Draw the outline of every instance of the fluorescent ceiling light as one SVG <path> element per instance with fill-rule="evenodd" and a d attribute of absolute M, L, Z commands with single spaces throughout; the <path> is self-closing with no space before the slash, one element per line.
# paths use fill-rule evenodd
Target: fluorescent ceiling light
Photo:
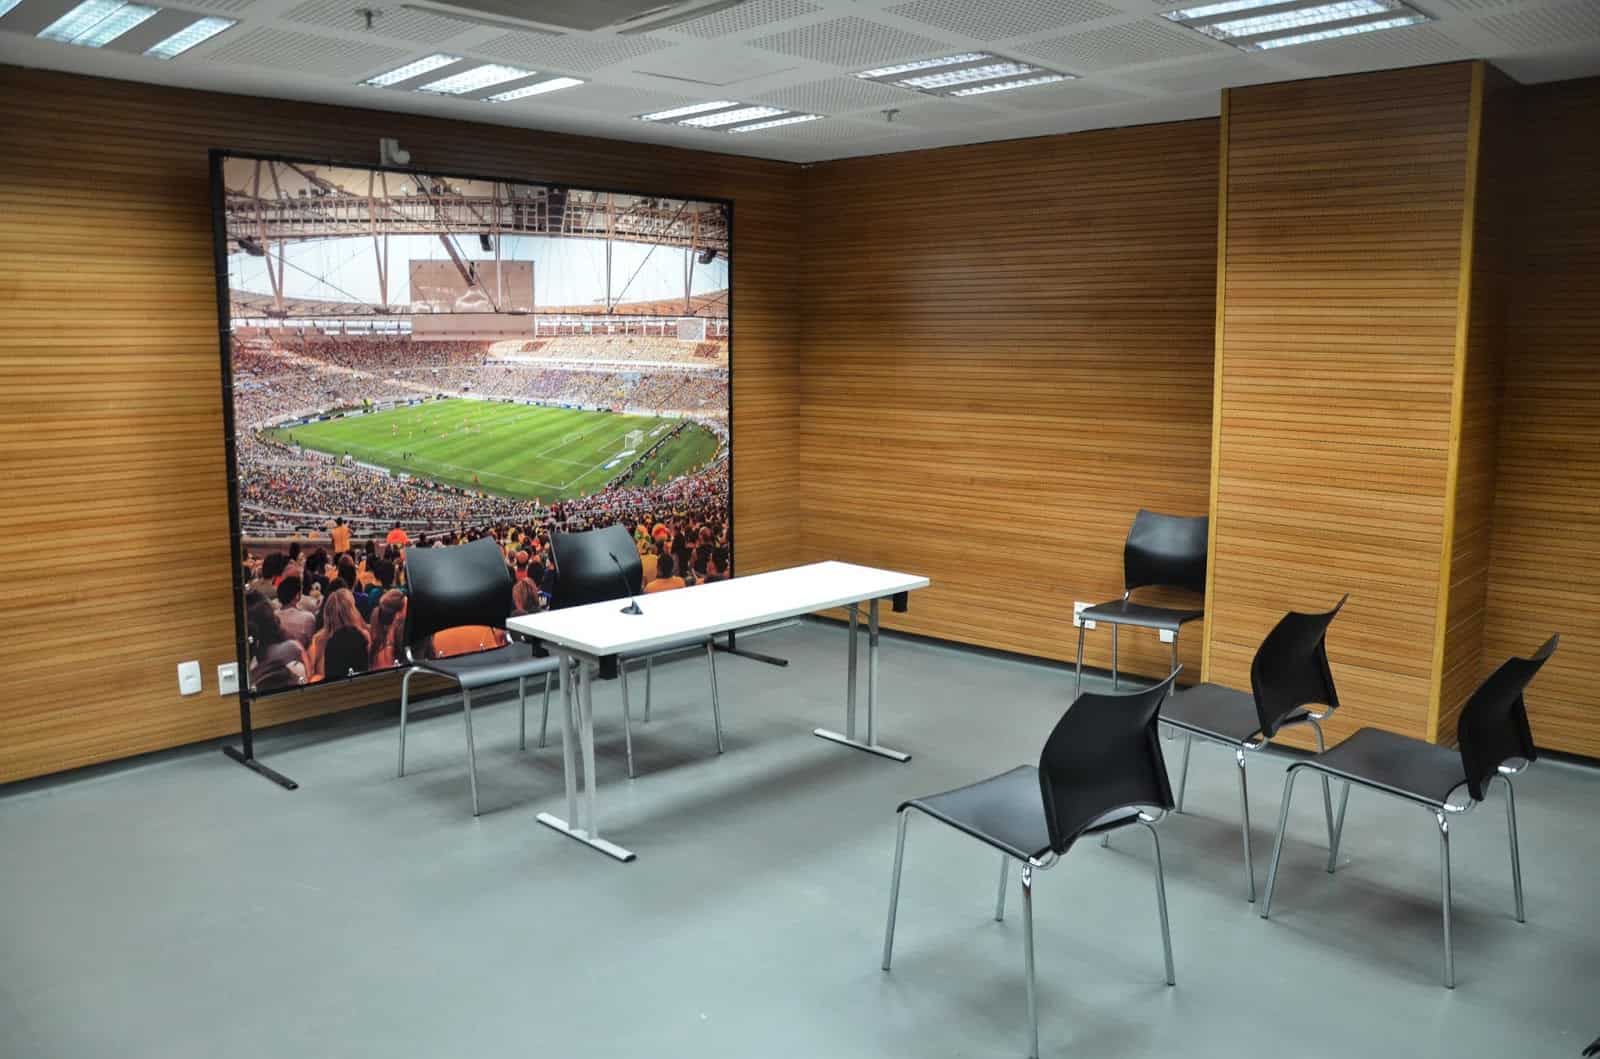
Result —
<path fill-rule="evenodd" d="M 22 0 L 0 0 L 0 17 L 3 17 L 16 7 Z"/>
<path fill-rule="evenodd" d="M 237 24 L 236 20 L 219 17 L 209 17 L 200 19 L 149 48 L 144 54 L 158 59 L 169 60 Z"/>
<path fill-rule="evenodd" d="M 583 84 L 581 79 L 569 77 L 558 77 L 498 93 L 487 98 L 491 102 L 507 102 Z"/>
<path fill-rule="evenodd" d="M 726 130 L 731 134 L 759 131 L 802 123 L 820 119 L 823 115 L 806 113 L 791 115 L 784 117 L 737 126 Z"/>
<path fill-rule="evenodd" d="M 385 87 L 420 76 L 449 65 L 462 61 L 460 57 L 442 54 L 434 54 L 367 79 L 363 84 L 370 86 Z"/>
<path fill-rule="evenodd" d="M 85 0 L 38 33 L 37 38 L 90 47 L 102 47 L 157 13 L 159 8 L 117 0 Z"/>
<path fill-rule="evenodd" d="M 707 128 L 711 128 L 772 117 L 786 113 L 785 108 L 752 105 L 739 107 L 735 109 L 685 118 L 676 123 L 680 125 Z"/>
<path fill-rule="evenodd" d="M 1066 76 L 1058 74 L 1047 74 L 1021 79 L 1004 81 L 962 88 L 948 93 L 952 96 L 963 97 L 1023 88 L 1069 80 Z"/>
<path fill-rule="evenodd" d="M 1404 27 L 1428 21 L 1427 17 L 1418 13 L 1414 13 L 1394 18 L 1316 31 L 1261 41 L 1256 44 L 1258 48 L 1267 49 L 1308 43 L 1380 30 Z"/>
<path fill-rule="evenodd" d="M 992 82 L 998 83 L 990 91 L 1020 88 L 1066 80 L 1072 76 L 1022 61 L 982 52 L 971 52 L 858 72 L 856 77 L 937 96 L 963 96 L 979 94 L 968 89 Z"/>
<path fill-rule="evenodd" d="M 417 91 L 440 94 L 457 95 L 479 91 L 504 82 L 534 75 L 535 71 L 497 64 L 484 64 L 420 86 Z"/>
<path fill-rule="evenodd" d="M 1430 17 L 1398 0 L 1278 0 L 1274 3 L 1257 0 L 1226 0 L 1222 2 L 1168 12 L 1164 17 L 1214 39 L 1229 43 L 1243 50 L 1265 50 L 1427 22 Z"/>
<path fill-rule="evenodd" d="M 992 57 L 984 53 L 964 53 L 948 56 L 911 62 L 859 72 L 854 76 L 867 79 L 880 79 L 892 77 L 896 75 L 940 67 L 980 61 Z"/>
<path fill-rule="evenodd" d="M 666 121 L 690 115 L 705 113 L 709 111 L 719 110 L 740 105 L 735 101 L 723 100 L 697 103 L 638 116 L 639 120 L 650 121 Z"/>

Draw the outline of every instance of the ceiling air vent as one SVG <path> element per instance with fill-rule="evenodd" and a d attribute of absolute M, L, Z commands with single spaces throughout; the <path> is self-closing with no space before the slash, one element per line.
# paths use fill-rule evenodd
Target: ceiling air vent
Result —
<path fill-rule="evenodd" d="M 427 0 L 423 3 L 407 3 L 406 7 L 475 23 L 505 28 L 519 28 L 543 33 L 608 31 L 623 34 L 642 33 L 670 26 L 738 6 L 745 0 L 681 0 L 665 3 L 660 0 L 542 0 L 532 13 L 526 0 Z"/>

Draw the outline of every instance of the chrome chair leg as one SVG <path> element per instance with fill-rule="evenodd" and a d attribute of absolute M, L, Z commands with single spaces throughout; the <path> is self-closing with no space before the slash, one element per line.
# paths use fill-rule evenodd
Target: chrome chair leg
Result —
<path fill-rule="evenodd" d="M 621 698 L 624 722 L 625 742 L 625 752 L 627 772 L 630 779 L 635 778 L 635 769 L 631 733 L 631 711 L 626 661 L 618 658 L 618 677 L 621 687 Z"/>
<path fill-rule="evenodd" d="M 907 810 L 902 809 L 899 813 L 899 818 L 890 896 L 888 908 L 881 966 L 885 972 L 890 970 L 903 858 L 909 814 Z"/>
<path fill-rule="evenodd" d="M 400 704 L 399 748 L 397 778 L 403 778 L 405 774 L 405 756 L 409 698 L 409 682 L 417 669 L 411 668 L 406 671 L 402 678 L 402 684 Z"/>
<path fill-rule="evenodd" d="M 471 715 L 470 691 L 463 687 L 463 712 L 469 758 L 469 778 L 472 806 L 472 813 L 475 818 L 479 815 L 479 803 L 476 772 L 475 753 Z"/>
<path fill-rule="evenodd" d="M 1180 769 L 1180 780 L 1175 801 L 1175 811 L 1179 813 L 1183 812 L 1186 784 L 1193 738 L 1192 734 L 1186 733 Z"/>
<path fill-rule="evenodd" d="M 1164 881 L 1164 869 L 1158 833 L 1152 822 L 1142 821 L 1151 834 L 1155 857 L 1155 875 L 1166 972 L 1166 985 L 1175 986 L 1175 979 L 1167 904 Z"/>
<path fill-rule="evenodd" d="M 1435 812 L 1435 817 L 1440 837 L 1441 894 L 1444 950 L 1443 955 L 1443 980 L 1445 988 L 1453 989 L 1455 984 L 1453 962 L 1451 874 L 1449 838 L 1449 824 L 1444 812 Z"/>
<path fill-rule="evenodd" d="M 1113 692 L 1120 688 L 1120 678 L 1118 658 L 1118 647 L 1120 624 L 1112 623 L 1112 670 Z"/>
<path fill-rule="evenodd" d="M 1241 804 L 1241 831 L 1247 880 L 1247 902 L 1252 903 L 1256 900 L 1256 889 L 1254 881 L 1252 847 L 1247 784 L 1245 750 L 1236 748 L 1235 756 L 1238 773 Z"/>
<path fill-rule="evenodd" d="M 1351 786 L 1347 781 L 1343 786 L 1339 808 L 1336 818 L 1329 853 L 1327 872 L 1332 875 L 1335 871 Z"/>
<path fill-rule="evenodd" d="M 525 676 L 518 676 L 519 707 L 519 749 L 526 750 L 526 699 Z"/>
<path fill-rule="evenodd" d="M 715 647 L 714 642 L 708 640 L 706 646 L 707 658 L 711 689 L 712 705 L 718 755 L 724 751 L 720 716 L 720 710 L 715 662 Z"/>
<path fill-rule="evenodd" d="M 1326 774 L 1321 774 L 1321 782 L 1325 815 L 1325 819 L 1329 841 L 1330 852 L 1333 848 L 1334 834 L 1334 820 L 1332 807 L 1330 781 Z M 1317 753 L 1323 753 L 1325 749 L 1324 735 L 1319 723 L 1312 717 L 1309 721 L 1316 737 Z M 1329 870 L 1330 874 L 1334 870 L 1330 866 Z"/>
<path fill-rule="evenodd" d="M 1000 854 L 1001 863 L 998 888 L 994 918 L 996 922 L 1003 922 L 1010 857 L 1005 854 Z"/>
<path fill-rule="evenodd" d="M 650 722 L 651 710 L 653 675 L 653 655 L 647 657 L 645 699 L 643 715 L 645 724 Z"/>
<path fill-rule="evenodd" d="M 1291 766 L 1287 772 L 1278 828 L 1270 865 L 1265 895 L 1260 908 L 1260 917 L 1268 920 L 1277 877 L 1294 783 L 1298 775 L 1299 770 Z"/>
<path fill-rule="evenodd" d="M 1512 784 L 1509 776 L 1501 776 L 1505 782 L 1508 836 L 1513 878 L 1515 903 L 1515 917 L 1517 922 L 1525 923 L 1524 901 L 1514 795 Z"/>
<path fill-rule="evenodd" d="M 1081 693 L 1081 684 L 1083 663 L 1085 628 L 1084 624 L 1080 621 L 1078 629 L 1077 657 L 1075 674 L 1074 701 Z"/>
<path fill-rule="evenodd" d="M 538 746 L 542 748 L 546 746 L 546 733 L 549 711 L 552 673 L 545 672 L 544 683 L 542 713 Z"/>
<path fill-rule="evenodd" d="M 1021 870 L 1024 929 L 1025 963 L 1027 998 L 1030 1038 L 1029 1059 L 1039 1059 L 1036 985 L 1032 905 L 1033 868 L 1025 862 Z"/>
<path fill-rule="evenodd" d="M 1170 665 L 1169 672 L 1177 669 L 1179 664 L 1178 647 L 1178 631 L 1174 631 L 1173 639 L 1171 644 Z M 1166 737 L 1169 742 L 1175 738 L 1176 730 L 1170 726 L 1166 726 Z"/>

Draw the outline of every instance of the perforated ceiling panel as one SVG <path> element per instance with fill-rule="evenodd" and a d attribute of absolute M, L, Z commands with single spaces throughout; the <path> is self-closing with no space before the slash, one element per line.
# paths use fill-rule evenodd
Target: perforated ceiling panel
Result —
<path fill-rule="evenodd" d="M 1499 10 L 1519 5 L 1526 0 L 1438 0 L 1449 9 L 1465 13 L 1475 13 Z"/>
<path fill-rule="evenodd" d="M 956 50 L 946 43 L 889 27 L 880 23 L 857 17 L 845 17 L 761 37 L 749 42 L 752 46 L 781 54 L 806 58 L 851 69 L 904 59 L 928 56 Z"/>
<path fill-rule="evenodd" d="M 964 128 L 983 121 L 1004 120 L 1007 116 L 1003 110 L 961 99 L 920 97 L 914 94 L 907 105 L 900 107 L 892 124 L 932 130 L 950 130 Z"/>
<path fill-rule="evenodd" d="M 1005 4 L 987 5 L 975 4 L 968 0 L 913 0 L 887 9 L 890 13 L 979 40 L 990 41 L 1042 33 L 1121 14 L 1119 9 L 1095 0 L 1011 0 Z"/>
<path fill-rule="evenodd" d="M 441 42 L 474 28 L 472 24 L 396 5 L 380 10 L 372 9 L 375 13 L 371 32 L 377 35 L 427 43 Z M 287 11 L 282 17 L 289 21 L 350 31 L 366 32 L 365 17 L 358 11 L 360 4 L 352 4 L 350 0 L 311 0 Z"/>
<path fill-rule="evenodd" d="M 1148 21 L 1109 26 L 1044 41 L 1018 45 L 1016 49 L 1063 66 L 1071 72 L 1102 70 L 1144 63 L 1217 53 L 1227 48 L 1197 34 Z"/>
<path fill-rule="evenodd" d="M 218 12 L 229 13 L 235 13 L 243 11 L 250 7 L 256 0 L 185 0 L 184 6 Z"/>
<path fill-rule="evenodd" d="M 1065 111 L 1126 101 L 1139 98 L 1132 93 L 1082 80 L 1074 80 L 1058 84 L 1041 86 L 993 95 L 989 101 L 991 105 L 1031 113 L 1054 111 Z"/>
<path fill-rule="evenodd" d="M 852 77 L 835 77 L 786 87 L 757 95 L 751 102 L 763 102 L 801 111 L 830 114 L 873 108 L 895 106 L 915 98 L 907 91 Z"/>
<path fill-rule="evenodd" d="M 1589 0 L 1576 3 L 1512 12 L 1479 19 L 1478 26 L 1500 40 L 1519 48 L 1533 48 L 1548 45 L 1575 45 L 1585 38 L 1600 37 L 1600 4 Z"/>
<path fill-rule="evenodd" d="M 248 65 L 273 69 L 335 76 L 348 79 L 356 78 L 395 64 L 413 53 L 407 49 L 260 27 L 243 33 L 231 40 L 226 40 L 205 54 L 203 58 L 212 63 Z"/>
<path fill-rule="evenodd" d="M 625 118 L 683 105 L 695 101 L 694 97 L 625 86 L 590 83 L 531 98 L 540 104 L 555 107 L 569 107 L 603 113 L 614 117 Z"/>
<path fill-rule="evenodd" d="M 602 35 L 549 36 L 517 32 L 511 32 L 494 38 L 476 48 L 478 52 L 497 58 L 507 59 L 542 70 L 582 73 L 592 71 L 668 47 L 671 43 L 649 35 L 612 36 Z"/>
<path fill-rule="evenodd" d="M 748 0 L 748 2 L 671 27 L 673 31 L 709 39 L 737 33 L 815 13 L 822 8 L 805 0 Z"/>
<path fill-rule="evenodd" d="M 1219 91 L 1224 88 L 1286 80 L 1286 75 L 1280 70 L 1242 56 L 1238 59 L 1227 57 L 1197 60 L 1170 66 L 1159 66 L 1123 76 L 1123 80 L 1137 87 L 1146 88 L 1153 92 L 1180 95 L 1205 91 Z"/>

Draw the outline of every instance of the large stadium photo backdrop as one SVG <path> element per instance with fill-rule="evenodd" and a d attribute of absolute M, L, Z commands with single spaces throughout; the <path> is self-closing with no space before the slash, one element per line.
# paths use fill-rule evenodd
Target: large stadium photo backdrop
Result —
<path fill-rule="evenodd" d="M 550 531 L 624 523 L 651 554 L 663 546 L 702 577 L 728 576 L 731 556 L 730 243 L 732 204 L 441 173 L 213 152 L 217 246 L 244 698 L 395 668 L 403 657 L 406 550 L 492 535 L 506 551 L 519 613 L 544 607 L 552 573 L 544 565 Z M 441 632 L 428 648 L 441 656 L 495 645 L 493 629 Z"/>

